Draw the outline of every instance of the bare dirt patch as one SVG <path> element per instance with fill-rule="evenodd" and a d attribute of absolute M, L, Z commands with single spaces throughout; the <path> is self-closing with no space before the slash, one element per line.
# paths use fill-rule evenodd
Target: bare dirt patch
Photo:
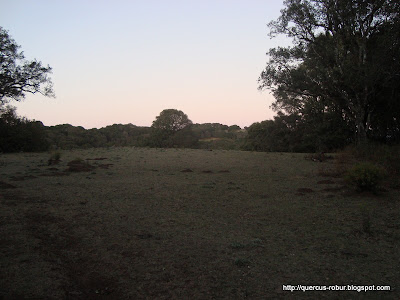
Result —
<path fill-rule="evenodd" d="M 82 160 L 72 160 L 67 164 L 68 168 L 66 171 L 71 172 L 86 172 L 91 171 L 96 168 L 95 167 L 95 166 L 90 165 L 89 163 Z"/>

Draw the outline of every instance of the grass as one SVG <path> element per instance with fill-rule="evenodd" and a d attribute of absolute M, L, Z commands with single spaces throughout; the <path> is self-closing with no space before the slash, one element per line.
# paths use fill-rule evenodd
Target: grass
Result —
<path fill-rule="evenodd" d="M 398 259 L 400 253 L 399 190 L 391 189 L 377 195 L 370 193 L 359 194 L 347 188 L 336 174 L 335 160 L 316 162 L 304 159 L 304 154 L 266 153 L 215 150 L 111 148 L 61 152 L 62 160 L 56 166 L 47 166 L 48 154 L 1 154 L 0 185 L 0 245 L 0 298 L 106 299 L 262 299 L 287 297 L 291 292 L 282 291 L 282 285 L 391 285 L 392 292 L 369 292 L 366 296 L 372 298 L 399 299 L 400 267 Z M 293 297 L 309 299 L 346 299 L 360 297 L 357 292 L 294 292 Z M 92 167 L 82 172 L 70 172 L 68 163 L 79 157 Z"/>

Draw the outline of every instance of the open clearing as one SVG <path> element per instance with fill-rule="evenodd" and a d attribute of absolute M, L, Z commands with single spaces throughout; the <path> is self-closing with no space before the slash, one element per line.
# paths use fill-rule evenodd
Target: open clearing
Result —
<path fill-rule="evenodd" d="M 21 153 L 0 155 L 0 246 L 0 298 L 9 299 L 33 298 L 70 299 L 220 299 L 313 298 L 353 299 L 357 297 L 395 299 L 400 298 L 400 190 L 389 189 L 376 195 L 359 194 L 344 186 L 341 179 L 335 176 L 335 159 L 320 163 L 304 159 L 304 154 L 166 149 L 112 148 L 69 151 L 61 151 L 61 162 L 48 166 L 49 153 Z M 282 285 L 391 285 L 392 292 L 350 292 L 290 292 L 282 290 Z M 78 172 L 65 171 L 73 166 L 69 162 L 81 158 L 91 166 Z"/>

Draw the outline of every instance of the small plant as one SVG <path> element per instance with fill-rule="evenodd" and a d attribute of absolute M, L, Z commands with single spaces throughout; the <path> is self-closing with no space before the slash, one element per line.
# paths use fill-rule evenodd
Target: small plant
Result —
<path fill-rule="evenodd" d="M 344 178 L 351 184 L 355 185 L 359 190 L 364 191 L 375 191 L 384 177 L 384 170 L 380 167 L 372 163 L 366 162 L 361 162 L 363 163 L 358 163 L 348 170 Z"/>
<path fill-rule="evenodd" d="M 247 266 L 251 263 L 250 262 L 248 259 L 242 258 L 238 258 L 234 260 L 234 264 L 239 267 L 242 267 Z"/>
<path fill-rule="evenodd" d="M 232 249 L 241 249 L 245 248 L 245 245 L 239 242 L 232 242 L 234 243 L 230 243 L 232 244 L 230 245 Z"/>
<path fill-rule="evenodd" d="M 60 152 L 55 152 L 53 153 L 52 153 L 48 161 L 48 165 L 54 165 L 59 163 L 60 162 L 61 154 Z"/>
<path fill-rule="evenodd" d="M 262 246 L 263 241 L 259 238 L 255 238 L 251 240 L 250 245 L 254 247 L 258 247 Z"/>

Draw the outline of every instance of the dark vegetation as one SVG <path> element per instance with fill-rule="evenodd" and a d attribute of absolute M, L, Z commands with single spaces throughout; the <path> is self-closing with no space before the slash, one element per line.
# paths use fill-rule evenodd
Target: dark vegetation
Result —
<path fill-rule="evenodd" d="M 191 124 L 186 127 L 172 131 L 156 127 L 141 127 L 130 124 L 116 124 L 98 129 L 86 129 L 82 127 L 67 124 L 45 127 L 41 122 L 33 121 L 17 116 L 14 108 L 6 107 L 0 111 L 0 152 L 38 152 L 53 149 L 69 149 L 128 146 L 145 147 L 220 149 L 239 149 L 243 143 L 246 131 L 235 125 L 229 126 L 217 123 L 201 124 Z"/>
<path fill-rule="evenodd" d="M 0 26 L 0 106 L 11 100 L 20 101 L 25 98 L 25 93 L 39 93 L 48 97 L 53 97 L 55 96 L 51 79 L 49 76 L 53 70 L 50 66 L 45 67 L 40 61 L 34 60 L 30 61 L 26 60 L 22 51 L 19 51 L 20 46 L 13 40 L 6 30 Z"/>
<path fill-rule="evenodd" d="M 25 118 L 18 117 L 15 111 L 15 108 L 7 106 L 8 107 L 0 107 L 0 152 L 21 152 L 19 151 L 30 152 L 45 151 L 49 149 L 49 142 L 45 131 L 45 127 L 40 121 L 31 121 Z"/>
<path fill-rule="evenodd" d="M 351 142 L 362 144 L 368 141 L 377 141 L 383 143 L 398 143 L 400 139 L 400 84 L 400 59 L 400 5 L 398 1 L 379 1 L 357 0 L 348 1 L 318 0 L 287 0 L 279 18 L 269 23 L 271 38 L 281 34 L 292 39 L 292 46 L 272 48 L 268 51 L 269 60 L 259 79 L 260 89 L 270 89 L 276 99 L 272 106 L 279 113 L 275 120 L 253 125 L 249 130 L 256 139 L 256 143 L 250 143 L 250 147 L 279 150 L 292 148 L 296 151 L 305 149 L 325 151 L 339 147 Z M 277 140 L 277 145 L 272 144 Z"/>

